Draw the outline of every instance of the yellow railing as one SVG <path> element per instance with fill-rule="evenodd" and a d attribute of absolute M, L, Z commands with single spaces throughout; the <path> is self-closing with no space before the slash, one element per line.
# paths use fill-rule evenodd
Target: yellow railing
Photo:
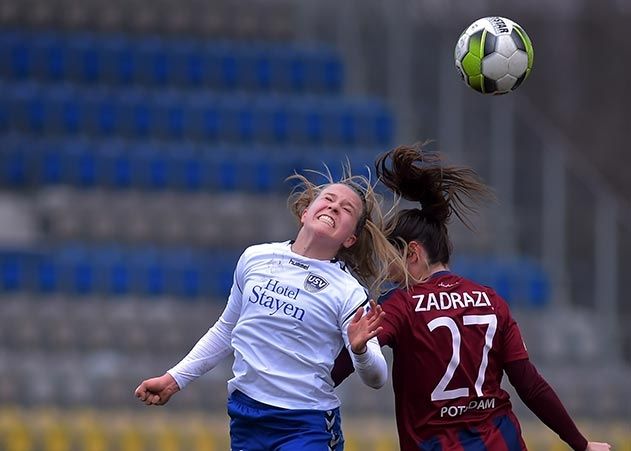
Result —
<path fill-rule="evenodd" d="M 199 412 L 176 412 L 167 408 L 151 408 L 142 406 L 138 409 L 101 412 L 94 409 L 79 410 L 0 408 L 0 451 L 224 451 L 228 450 L 228 422 L 225 416 L 215 416 Z M 346 415 L 343 419 L 343 427 L 346 440 L 346 451 L 395 451 L 399 449 L 393 420 L 378 418 L 359 418 Z M 631 426 L 627 419 L 608 423 L 579 422 L 582 430 L 592 438 L 613 443 L 615 451 L 631 451 Z M 522 425 L 525 439 L 531 451 L 559 451 L 569 449 L 557 436 L 539 422 L 529 422 Z"/>

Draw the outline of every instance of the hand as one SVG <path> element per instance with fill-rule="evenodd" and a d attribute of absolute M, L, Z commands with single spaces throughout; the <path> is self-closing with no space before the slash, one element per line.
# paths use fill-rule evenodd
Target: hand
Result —
<path fill-rule="evenodd" d="M 163 405 L 167 403 L 171 396 L 180 390 L 180 389 L 175 380 L 170 374 L 166 373 L 162 376 L 149 379 L 142 382 L 135 390 L 135 396 L 147 405 Z"/>
<path fill-rule="evenodd" d="M 593 442 L 589 442 L 586 448 L 586 451 L 607 451 L 611 449 L 611 445 L 607 443 Z"/>
<path fill-rule="evenodd" d="M 364 316 L 364 308 L 360 307 L 355 314 L 348 326 L 347 330 L 352 352 L 356 354 L 363 354 L 366 350 L 366 343 L 372 338 L 377 336 L 383 329 L 380 325 L 385 314 L 380 306 L 374 300 L 370 300 L 370 309 Z"/>

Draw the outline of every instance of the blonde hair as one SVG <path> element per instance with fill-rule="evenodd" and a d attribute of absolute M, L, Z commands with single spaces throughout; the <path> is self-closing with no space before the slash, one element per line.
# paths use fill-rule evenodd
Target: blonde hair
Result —
<path fill-rule="evenodd" d="M 303 213 L 325 188 L 333 184 L 343 184 L 349 186 L 357 192 L 363 203 L 363 211 L 358 221 L 356 232 L 357 241 L 348 248 L 340 247 L 336 257 L 347 265 L 353 274 L 369 291 L 372 296 L 380 295 L 382 285 L 388 277 L 390 270 L 393 266 L 400 271 L 406 272 L 405 263 L 397 249 L 388 241 L 385 228 L 386 217 L 390 215 L 392 210 L 384 214 L 382 210 L 383 202 L 382 196 L 376 193 L 370 179 L 370 172 L 368 177 L 351 174 L 350 164 L 346 162 L 343 166 L 343 173 L 339 181 L 334 180 L 328 167 L 324 164 L 325 172 L 310 170 L 305 171 L 326 179 L 324 184 L 317 184 L 311 181 L 304 175 L 296 173 L 285 180 L 297 180 L 297 185 L 293 188 L 288 200 L 288 207 L 299 223 Z"/>

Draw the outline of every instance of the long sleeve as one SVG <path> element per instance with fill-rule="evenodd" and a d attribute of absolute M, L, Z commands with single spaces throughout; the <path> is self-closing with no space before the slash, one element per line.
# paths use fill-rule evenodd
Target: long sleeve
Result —
<path fill-rule="evenodd" d="M 505 367 L 505 371 L 511 383 L 524 403 L 543 423 L 556 433 L 574 450 L 582 451 L 586 449 L 588 442 L 578 429 L 555 392 L 537 371 L 533 364 L 527 358 L 507 363 Z"/>
<path fill-rule="evenodd" d="M 172 368 L 167 371 L 176 381 L 181 390 L 191 382 L 212 369 L 223 359 L 232 353 L 230 343 L 232 327 L 221 317 L 194 346 L 188 354 L 177 364 Z"/>
<path fill-rule="evenodd" d="M 379 343 L 375 337 L 367 342 L 367 349 L 365 353 L 361 354 L 356 354 L 352 352 L 349 345 L 348 350 L 351 357 L 353 365 L 362 381 L 367 385 L 373 388 L 381 388 L 386 382 L 388 374 L 387 364 L 382 352 Z"/>

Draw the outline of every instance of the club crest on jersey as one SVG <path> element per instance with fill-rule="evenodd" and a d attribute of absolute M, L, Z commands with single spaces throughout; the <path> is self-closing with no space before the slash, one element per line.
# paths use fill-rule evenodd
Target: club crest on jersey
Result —
<path fill-rule="evenodd" d="M 309 273 L 306 278 L 304 283 L 304 287 L 306 291 L 313 293 L 320 291 L 330 284 L 324 278 L 313 273 Z"/>

